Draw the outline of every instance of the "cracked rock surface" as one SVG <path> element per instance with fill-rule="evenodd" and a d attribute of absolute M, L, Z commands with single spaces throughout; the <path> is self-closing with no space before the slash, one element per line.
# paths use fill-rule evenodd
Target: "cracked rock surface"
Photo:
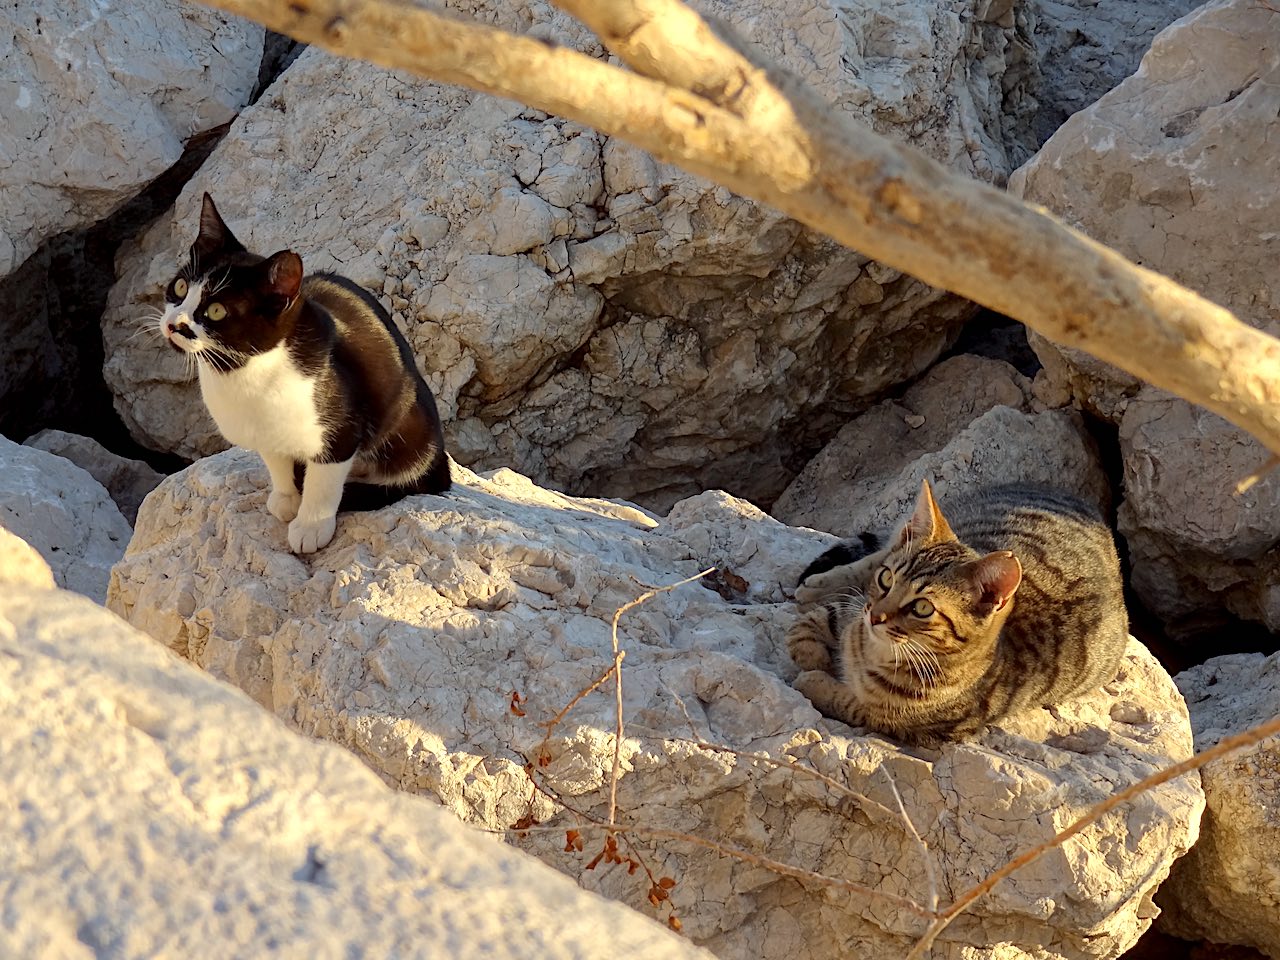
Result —
<path fill-rule="evenodd" d="M 1185 707 L 1174 685 L 1142 646 L 1132 643 L 1116 681 L 1076 701 L 1007 721 L 973 743 L 915 752 L 822 717 L 793 689 L 782 639 L 796 608 L 786 600 L 797 573 L 832 538 L 781 524 L 740 500 L 712 491 L 681 502 L 662 520 L 623 502 L 566 497 L 504 469 L 485 478 L 460 468 L 449 495 L 416 497 L 379 512 L 341 515 L 333 544 L 306 561 L 288 553 L 282 526 L 265 512 L 265 471 L 254 454 L 235 449 L 206 459 L 163 482 L 143 505 L 130 551 L 114 571 L 109 606 L 168 647 L 239 687 L 300 732 L 346 745 L 393 786 L 435 797 L 462 820 L 496 830 L 534 821 L 557 829 L 513 841 L 594 889 L 647 911 L 644 883 L 619 868 L 583 869 L 594 849 L 565 854 L 565 829 L 581 826 L 576 817 L 529 785 L 528 762 L 563 801 L 596 818 L 606 817 L 616 729 L 611 685 L 582 699 L 546 739 L 543 724 L 601 675 L 612 660 L 610 623 L 616 610 L 651 586 L 666 586 L 716 564 L 716 577 L 658 594 L 621 615 L 617 639 L 625 652 L 618 813 L 625 822 L 684 832 L 926 903 L 932 888 L 924 853 L 898 816 L 894 789 L 933 853 L 936 894 L 945 901 L 1066 825 L 1088 806 L 1191 751 Z M 945 932 L 933 951 L 939 957 L 1115 958 L 1150 924 L 1152 891 L 1194 839 L 1204 798 L 1191 775 L 1149 791 L 1000 886 Z M 654 873 L 678 879 L 672 895 L 687 936 L 725 959 L 900 955 L 923 930 L 924 921 L 891 902 L 824 890 L 679 840 L 634 838 Z M 806 764 L 867 797 L 867 802 L 762 758 Z M 742 752 L 710 751 L 690 739 Z"/>
<path fill-rule="evenodd" d="M 0 7 L 0 160 L 0 278 L 11 272 L 51 235 L 100 221 L 178 160 L 188 137 L 227 122 L 247 101 L 256 80 L 263 47 L 263 27 L 198 5 L 180 6 L 159 0 L 114 4 L 91 0 L 25 0 Z"/>
<path fill-rule="evenodd" d="M 1248 0 L 1224 0 L 1204 5 L 1158 35 L 1135 75 L 1063 125 L 1037 156 L 1010 179 L 1010 192 L 1044 205 L 1087 234 L 1234 311 L 1241 320 L 1272 333 L 1280 332 L 1280 177 L 1280 50 L 1274 42 L 1275 13 Z M 1050 404 L 1073 402 L 1119 425 L 1126 497 L 1119 511 L 1119 527 L 1129 544 L 1134 586 L 1150 610 L 1173 624 L 1224 606 L 1240 617 L 1280 630 L 1280 565 L 1271 548 L 1280 536 L 1280 479 L 1269 475 L 1242 496 L 1233 493 L 1237 482 L 1267 460 L 1265 448 L 1226 421 L 1105 365 L 1033 335 L 1030 340 L 1046 366 L 1035 390 Z"/>
<path fill-rule="evenodd" d="M 394 957 L 418 960 L 543 957 L 562 960 L 607 954 L 637 960 L 706 960 L 709 955 L 632 911 L 586 892 L 545 866 L 459 823 L 431 801 L 390 791 L 346 750 L 298 737 L 239 692 L 184 663 L 115 616 L 80 596 L 28 583 L 0 587 L 0 685 L 5 703 L 0 731 L 0 778 L 6 787 L 0 822 L 6 841 L 0 864 L 0 955 L 15 958 L 283 958 Z M 0 530 L 0 558 L 9 553 Z"/>
<path fill-rule="evenodd" d="M 194 235 L 200 194 L 208 189 L 241 239 L 264 253 L 291 245 L 310 269 L 336 269 L 375 289 L 405 331 L 440 405 L 454 456 L 477 470 L 508 466 L 561 489 L 626 497 L 663 511 L 681 497 L 715 486 L 768 502 L 795 473 L 795 453 L 834 433 L 845 416 L 894 385 L 921 373 L 952 339 L 973 307 L 813 234 L 778 213 L 650 158 L 620 141 L 516 104 L 346 61 L 313 49 L 303 54 L 253 107 L 247 109 L 176 203 L 175 213 L 124 254 L 104 322 L 107 378 L 129 430 L 145 445 L 191 457 L 223 448 L 180 359 L 151 338 L 130 339 L 135 321 L 153 307 Z M 834 110 L 853 115 L 967 174 L 998 182 L 1009 173 L 1005 105 L 1027 70 L 1014 19 L 989 4 L 962 0 L 886 0 L 858 7 L 827 0 L 763 0 L 748 6 L 718 1 L 699 4 L 817 88 Z M 601 48 L 575 21 L 539 1 L 454 3 L 459 12 L 601 56 Z"/>

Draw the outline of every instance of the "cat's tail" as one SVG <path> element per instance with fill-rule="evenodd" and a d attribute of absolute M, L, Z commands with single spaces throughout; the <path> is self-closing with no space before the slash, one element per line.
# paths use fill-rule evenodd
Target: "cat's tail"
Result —
<path fill-rule="evenodd" d="M 856 537 L 841 541 L 824 552 L 807 566 L 798 578 L 797 585 L 802 586 L 810 578 L 839 567 L 851 564 L 868 556 L 881 548 L 883 544 L 879 536 L 870 532 L 863 532 Z"/>
<path fill-rule="evenodd" d="M 413 482 L 405 485 L 389 485 L 355 482 L 347 482 L 338 509 L 343 512 L 376 510 L 395 503 L 407 496 L 418 494 L 436 494 L 448 491 L 452 485 L 448 457 L 441 452 L 429 468 Z"/>

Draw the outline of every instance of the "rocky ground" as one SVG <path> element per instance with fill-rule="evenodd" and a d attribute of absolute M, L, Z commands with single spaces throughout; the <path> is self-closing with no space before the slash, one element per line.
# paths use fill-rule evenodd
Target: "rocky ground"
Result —
<path fill-rule="evenodd" d="M 1220 419 L 811 233 L 785 217 L 592 131 L 517 105 L 291 46 L 219 13 L 36 2 L 0 15 L 10 96 L 0 103 L 0 179 L 0 627 L 9 855 L 1 865 L 4 956 L 562 956 L 877 957 L 903 955 L 927 925 L 918 910 L 944 903 L 1126 785 L 1280 712 L 1277 478 L 1231 493 L 1266 452 Z M 1047 208 L 1095 238 L 1280 333 L 1279 15 L 1256 0 L 878 0 L 856 7 L 830 0 L 696 3 L 876 130 Z M 1135 639 L 1115 682 L 1073 703 L 999 724 L 974 743 L 917 751 L 823 718 L 791 687 L 784 643 L 797 573 L 828 543 L 897 521 L 924 478 L 944 498 L 984 482 L 1026 480 L 1071 488 L 1113 518 L 1131 592 Z M 373 287 L 405 332 L 440 403 L 459 482 L 451 493 L 341 518 L 334 542 L 312 558 L 294 557 L 265 505 L 265 471 L 252 453 L 225 450 L 177 359 L 138 327 L 191 238 L 203 190 L 253 248 L 297 248 L 310 269 L 337 269 Z M 1000 885 L 941 934 L 933 957 L 1075 958 L 1159 955 L 1202 941 L 1280 958 L 1280 745 L 1275 738 L 1140 795 Z M 549 4 L 466 0 L 457 11 L 603 57 L 595 38 Z M 624 652 L 620 735 L 612 683 L 575 701 L 613 663 L 615 638 Z M 638 831 L 592 870 L 610 812 Z M 655 594 L 613 619 L 630 600 L 715 566 L 716 573 Z"/>

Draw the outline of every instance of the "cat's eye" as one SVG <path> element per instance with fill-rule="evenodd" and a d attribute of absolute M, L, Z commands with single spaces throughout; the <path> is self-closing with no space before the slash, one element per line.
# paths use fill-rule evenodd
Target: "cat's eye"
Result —
<path fill-rule="evenodd" d="M 911 603 L 909 607 L 910 613 L 915 617 L 924 619 L 933 615 L 935 611 L 934 605 L 928 599 L 918 598 Z"/>
<path fill-rule="evenodd" d="M 180 300 L 184 298 L 188 291 L 188 282 L 183 278 L 179 278 L 174 281 L 173 288 L 174 295 Z"/>
<path fill-rule="evenodd" d="M 876 577 L 876 581 L 880 588 L 887 592 L 890 588 L 893 582 L 893 572 L 886 566 L 879 569 Z"/>
<path fill-rule="evenodd" d="M 221 303 L 215 302 L 208 305 L 205 311 L 205 316 L 212 321 L 218 321 L 225 318 L 227 311 Z"/>

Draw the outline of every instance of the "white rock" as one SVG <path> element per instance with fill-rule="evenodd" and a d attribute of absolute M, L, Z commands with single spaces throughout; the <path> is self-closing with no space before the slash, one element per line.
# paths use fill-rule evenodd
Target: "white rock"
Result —
<path fill-rule="evenodd" d="M 973 487 L 1015 482 L 1045 484 L 1072 492 L 1106 509 L 1111 495 L 1095 449 L 1077 413 L 1061 411 L 1029 412 L 1029 383 L 1006 362 L 963 354 L 940 363 L 896 400 L 885 401 L 849 423 L 802 471 L 773 506 L 772 514 L 785 522 L 848 536 L 868 531 L 885 532 L 907 514 L 923 479 L 928 479 L 941 499 Z"/>
<path fill-rule="evenodd" d="M 206 459 L 164 482 L 145 502 L 127 557 L 114 569 L 110 606 L 168 646 L 242 688 L 302 732 L 347 745 L 393 785 L 437 797 L 463 820 L 499 830 L 530 817 L 556 828 L 576 828 L 578 820 L 532 789 L 523 766 L 531 761 L 568 803 L 596 817 L 606 816 L 615 727 L 612 686 L 582 699 L 548 738 L 545 767 L 537 764 L 546 721 L 604 672 L 612 659 L 610 622 L 620 605 L 716 563 L 716 592 L 696 582 L 657 594 L 619 619 L 625 724 L 617 805 L 622 821 L 681 831 L 893 893 L 927 900 L 930 885 L 923 855 L 898 818 L 841 795 L 811 778 L 752 759 L 751 754 L 800 761 L 896 810 L 891 781 L 936 858 L 938 896 L 952 896 L 1071 821 L 1083 808 L 1191 751 L 1182 697 L 1152 658 L 1135 642 L 1115 683 L 1073 703 L 1001 725 L 975 743 L 916 753 L 823 719 L 790 687 L 782 637 L 795 609 L 781 600 L 801 568 L 830 538 L 779 524 L 749 505 L 714 492 L 680 504 L 661 522 L 627 504 L 565 497 L 504 470 L 485 480 L 461 468 L 450 495 L 412 498 L 381 512 L 342 515 L 333 544 L 308 561 L 289 554 L 282 527 L 265 512 L 265 473 L 252 454 L 235 450 Z M 935 957 L 1114 958 L 1134 941 L 1154 915 L 1149 896 L 1194 837 L 1203 798 L 1194 775 L 1151 790 L 1004 884 L 942 935 Z M 899 956 L 924 927 L 920 919 L 887 902 L 822 891 L 679 840 L 634 838 L 651 868 L 680 881 L 672 895 L 686 935 L 725 958 Z M 584 853 L 565 854 L 563 832 L 531 833 L 519 844 L 591 887 L 644 909 L 647 884 L 617 868 L 583 869 L 600 837 L 587 827 Z M 748 754 L 712 753 L 681 739 L 689 735 Z"/>
<path fill-rule="evenodd" d="M 396 310 L 438 399 L 456 455 L 477 469 L 510 465 L 557 487 L 636 498 L 657 509 L 712 486 L 771 501 L 791 477 L 792 451 L 834 432 L 840 421 L 828 411 L 853 408 L 927 368 L 973 308 L 816 236 L 777 213 L 585 128 L 511 103 L 333 58 L 314 48 L 303 55 L 238 122 L 165 219 L 120 259 L 121 274 L 104 321 L 108 378 L 124 421 L 141 443 L 192 457 L 223 448 L 178 357 L 147 340 L 128 341 L 132 320 L 153 306 L 194 234 L 200 193 L 210 189 L 241 239 L 263 252 L 293 244 L 311 269 L 335 268 L 382 291 L 390 281 L 406 302 Z M 836 110 L 858 116 L 965 173 L 999 181 L 1010 169 L 1003 142 L 1006 72 L 1026 68 L 1014 25 L 966 0 L 883 0 L 860 6 L 828 0 L 759 0 L 748 5 L 710 0 L 700 4 L 816 87 Z M 576 22 L 542 2 L 521 6 L 486 1 L 459 3 L 460 12 L 601 56 L 601 47 Z"/>
<path fill-rule="evenodd" d="M 23 540 L 3 527 L 0 527 L 0 584 L 11 590 L 18 588 L 52 589 L 56 586 L 53 573 L 48 564 L 37 551 Z"/>
<path fill-rule="evenodd" d="M 1280 334 L 1280 156 L 1274 147 L 1280 134 L 1280 48 L 1273 42 L 1276 13 L 1249 0 L 1222 0 L 1203 6 L 1160 33 L 1135 75 L 1065 124 L 1034 159 L 1011 178 L 1010 192 L 1044 205 L 1095 239 L 1231 308 L 1243 321 Z M 1268 556 L 1275 541 L 1280 482 L 1271 476 L 1238 498 L 1235 485 L 1266 460 L 1267 452 L 1239 429 L 1114 370 L 1033 337 L 1033 344 L 1046 363 L 1044 396 L 1068 397 L 1119 424 L 1126 496 L 1118 517 L 1130 549 L 1134 587 L 1152 611 L 1170 622 L 1226 607 L 1280 630 L 1280 564 Z"/>
<path fill-rule="evenodd" d="M 101 602 L 106 595 L 111 566 L 123 555 L 132 530 L 104 487 L 87 472 L 65 459 L 35 448 L 22 446 L 0 436 L 0 525 L 35 548 L 52 569 L 57 584 Z"/>
<path fill-rule="evenodd" d="M 163 479 L 163 475 L 144 462 L 116 455 L 91 438 L 56 430 L 46 429 L 26 439 L 24 445 L 35 447 L 65 458 L 88 472 L 105 487 L 127 521 L 131 524 L 136 518 L 138 508 L 143 498 Z"/>
<path fill-rule="evenodd" d="M 247 100 L 255 83 L 263 48 L 263 28 L 197 5 L 188 7 L 154 0 L 117 5 L 96 0 L 25 0 L 0 8 L 0 138 L 0 272 L 0 278 L 13 270 L 48 236 L 99 221 L 178 160 L 188 137 L 228 121 Z"/>
<path fill-rule="evenodd" d="M 29 589 L 21 594 L 0 591 L 0 685 L 5 691 L 0 738 L 0 777 L 5 785 L 5 856 L 0 859 L 0 955 L 15 958 L 91 957 L 333 958 L 354 956 L 445 959 L 546 957 L 555 960 L 596 956 L 690 960 L 708 955 L 632 911 L 584 892 L 547 867 L 457 822 L 432 802 L 391 792 L 349 752 L 295 736 L 244 696 L 195 670 L 98 606 L 65 592 Z"/>
<path fill-rule="evenodd" d="M 1166 912 L 1160 919 L 1161 928 L 1186 939 L 1206 939 L 1221 944 L 1241 944 L 1275 957 L 1280 951 L 1280 737 L 1273 736 L 1249 748 L 1203 766 L 1201 776 L 1207 802 L 1201 837 L 1188 856 L 1179 861 L 1157 898 Z M 1213 658 L 1174 678 L 1187 700 L 1197 750 L 1205 750 L 1225 739 L 1280 715 L 1280 655 L 1240 654 Z"/>

